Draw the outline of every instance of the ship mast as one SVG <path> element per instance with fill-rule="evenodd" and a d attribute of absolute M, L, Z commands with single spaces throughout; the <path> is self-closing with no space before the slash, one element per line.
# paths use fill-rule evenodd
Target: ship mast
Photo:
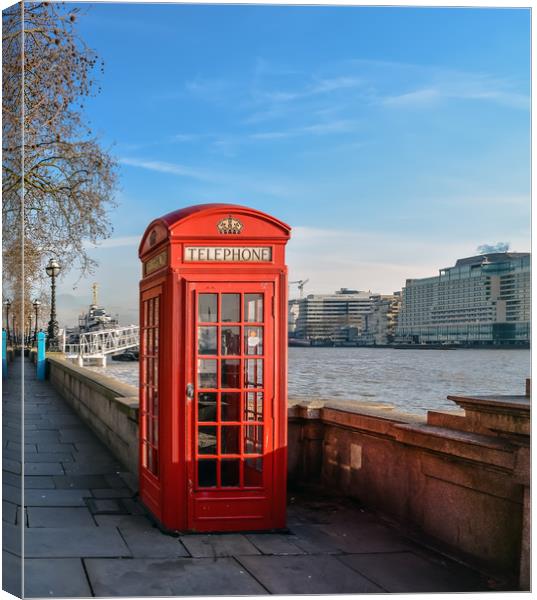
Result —
<path fill-rule="evenodd" d="M 98 307 L 98 283 L 94 282 L 92 286 L 92 306 Z"/>

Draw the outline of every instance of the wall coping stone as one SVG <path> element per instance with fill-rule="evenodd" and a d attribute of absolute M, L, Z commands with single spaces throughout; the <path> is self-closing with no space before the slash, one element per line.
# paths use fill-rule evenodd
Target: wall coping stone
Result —
<path fill-rule="evenodd" d="M 128 406 L 133 409 L 134 397 L 138 405 L 138 388 L 134 386 L 121 382 L 116 379 L 91 371 L 87 368 L 81 367 L 73 363 L 61 355 L 54 355 L 47 353 L 46 359 L 66 371 L 74 371 L 86 383 L 103 394 L 108 398 L 112 400 L 130 398 L 129 403 L 121 403 Z"/>

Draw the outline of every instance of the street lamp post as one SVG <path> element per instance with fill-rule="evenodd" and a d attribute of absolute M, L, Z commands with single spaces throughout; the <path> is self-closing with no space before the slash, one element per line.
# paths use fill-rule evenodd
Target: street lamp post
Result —
<path fill-rule="evenodd" d="M 39 308 L 41 304 L 41 302 L 37 299 L 36 299 L 32 302 L 35 312 L 35 326 L 33 338 L 33 344 L 31 345 L 35 345 L 37 341 L 38 323 L 38 318 Z"/>
<path fill-rule="evenodd" d="M 50 351 L 59 351 L 59 343 L 58 339 L 59 327 L 56 318 L 55 280 L 61 269 L 59 262 L 55 259 L 51 258 L 46 268 L 46 273 L 51 279 L 51 304 L 50 319 L 48 325 L 48 330 L 47 349 Z"/>
<path fill-rule="evenodd" d="M 4 302 L 4 305 L 6 309 L 6 331 L 7 341 L 9 342 L 11 338 L 10 334 L 9 321 L 9 312 L 11 305 L 12 304 L 10 299 L 6 299 Z"/>

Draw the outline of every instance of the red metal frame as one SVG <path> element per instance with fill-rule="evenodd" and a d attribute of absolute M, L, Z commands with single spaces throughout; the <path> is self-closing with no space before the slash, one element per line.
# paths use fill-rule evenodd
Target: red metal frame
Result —
<path fill-rule="evenodd" d="M 140 496 L 143 503 L 167 529 L 187 531 L 231 531 L 273 529 L 285 527 L 287 448 L 287 272 L 284 255 L 291 228 L 272 217 L 249 208 L 231 205 L 202 205 L 179 210 L 149 224 L 140 246 L 144 277 L 140 285 L 141 346 L 140 351 Z M 187 246 L 237 248 L 270 247 L 271 258 L 262 262 L 190 262 L 183 260 Z M 248 389 L 245 382 L 245 366 L 254 360 L 262 362 L 264 369 L 263 387 L 255 390 L 264 394 L 264 412 L 261 419 L 245 412 Z M 218 294 L 218 321 L 199 322 L 198 303 L 201 294 Z M 245 322 L 244 301 L 247 294 L 263 294 L 263 321 Z M 197 373 L 199 359 L 217 364 L 216 387 L 200 388 Z M 238 294 L 240 299 L 240 320 L 231 323 L 221 321 L 222 299 L 231 300 L 226 294 Z M 160 306 L 158 353 L 149 344 L 152 338 L 144 333 L 155 329 L 145 309 L 149 302 L 158 302 Z M 158 417 L 158 473 L 145 460 L 144 447 L 155 446 L 156 435 L 150 436 L 147 428 Z M 198 354 L 198 327 L 208 339 L 216 332 L 217 348 L 214 354 Z M 257 344 L 246 346 L 246 328 L 263 328 L 263 354 L 246 354 L 257 351 Z M 217 225 L 230 215 L 241 222 L 241 231 L 222 236 Z M 222 394 L 240 394 L 239 412 L 233 415 L 234 421 L 224 420 L 223 410 L 234 397 Z M 254 439 L 246 439 L 263 427 L 263 450 L 254 453 Z M 152 381 L 146 369 L 157 361 L 158 382 Z M 227 329 L 239 328 L 240 354 L 233 345 L 233 333 Z M 247 485 L 258 472 L 262 458 L 262 481 L 257 485 Z M 159 400 L 158 414 L 151 410 L 156 386 Z M 200 393 L 204 394 L 203 414 L 199 422 L 198 403 Z M 193 384 L 193 397 L 189 398 L 186 390 L 189 383 Z M 222 332 L 226 328 L 226 346 L 222 342 Z M 230 369 L 223 380 L 222 369 Z M 198 445 L 198 431 L 204 447 Z M 213 435 L 218 443 L 213 450 Z M 205 477 L 200 483 L 199 472 Z M 215 366 L 204 362 L 203 367 Z"/>

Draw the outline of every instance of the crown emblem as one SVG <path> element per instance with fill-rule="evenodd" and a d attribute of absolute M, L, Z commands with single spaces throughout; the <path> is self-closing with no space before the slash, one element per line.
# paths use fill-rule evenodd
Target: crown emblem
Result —
<path fill-rule="evenodd" d="M 223 219 L 218 223 L 217 228 L 220 234 L 240 234 L 243 227 L 242 223 L 231 215 L 227 216 L 229 217 Z"/>

